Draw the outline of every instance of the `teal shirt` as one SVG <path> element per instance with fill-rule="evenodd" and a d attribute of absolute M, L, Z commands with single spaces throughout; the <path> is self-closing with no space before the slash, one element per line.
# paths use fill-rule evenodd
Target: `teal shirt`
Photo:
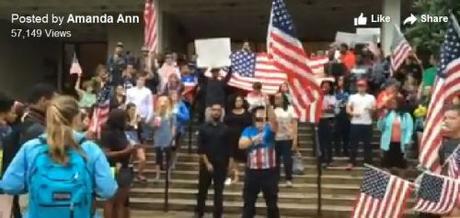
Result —
<path fill-rule="evenodd" d="M 79 102 L 79 107 L 84 108 L 90 108 L 96 103 L 97 99 L 97 98 L 96 94 L 91 93 L 87 92 L 83 92 L 81 96 L 81 98 Z"/>
<path fill-rule="evenodd" d="M 389 146 L 391 142 L 392 130 L 393 123 L 396 116 L 400 115 L 401 135 L 401 151 L 404 152 L 407 148 L 411 141 L 413 132 L 413 119 L 409 113 L 404 113 L 402 116 L 395 112 L 396 111 L 391 111 L 378 121 L 377 126 L 381 133 L 381 139 L 380 146 L 381 150 L 385 151 L 389 151 Z"/>

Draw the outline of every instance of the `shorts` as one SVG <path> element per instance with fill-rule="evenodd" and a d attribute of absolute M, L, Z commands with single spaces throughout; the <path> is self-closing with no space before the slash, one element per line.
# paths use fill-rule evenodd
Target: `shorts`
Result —
<path fill-rule="evenodd" d="M 129 167 L 123 167 L 121 168 L 120 168 L 116 175 L 116 180 L 120 188 L 125 188 L 130 187 L 133 181 L 134 175 L 133 168 Z"/>

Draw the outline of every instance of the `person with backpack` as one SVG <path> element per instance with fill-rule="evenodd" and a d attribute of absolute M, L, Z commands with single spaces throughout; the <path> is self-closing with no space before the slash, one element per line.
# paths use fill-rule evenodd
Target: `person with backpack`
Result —
<path fill-rule="evenodd" d="M 46 112 L 46 133 L 25 143 L 14 158 L 0 182 L 0 189 L 8 194 L 15 195 L 29 193 L 28 210 L 25 216 L 30 218 L 43 217 L 66 217 L 87 218 L 92 217 L 92 210 L 94 194 L 104 199 L 109 199 L 113 197 L 118 187 L 111 175 L 109 165 L 102 150 L 93 142 L 84 140 L 84 136 L 74 131 L 75 126 L 79 125 L 80 119 L 78 103 L 74 98 L 66 96 L 60 96 L 54 98 L 50 103 Z"/>

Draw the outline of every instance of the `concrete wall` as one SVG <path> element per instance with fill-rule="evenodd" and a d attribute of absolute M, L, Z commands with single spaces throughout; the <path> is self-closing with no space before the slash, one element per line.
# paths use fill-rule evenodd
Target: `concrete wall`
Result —
<path fill-rule="evenodd" d="M 162 23 L 163 27 L 162 31 L 163 45 L 163 52 L 169 52 L 174 51 L 184 53 L 187 51 L 187 42 L 189 41 L 188 36 L 185 29 L 181 25 L 175 17 L 167 13 L 163 13 L 163 19 Z"/>
<path fill-rule="evenodd" d="M 58 64 L 60 60 L 59 55 L 61 48 L 60 42 L 53 40 L 19 39 L 11 39 L 10 34 L 12 27 L 6 21 L 0 21 L 0 47 L 2 51 L 2 55 L 0 59 L 0 91 L 17 98 L 21 99 L 25 98 L 31 86 L 39 82 L 47 82 L 56 85 L 57 81 Z"/>

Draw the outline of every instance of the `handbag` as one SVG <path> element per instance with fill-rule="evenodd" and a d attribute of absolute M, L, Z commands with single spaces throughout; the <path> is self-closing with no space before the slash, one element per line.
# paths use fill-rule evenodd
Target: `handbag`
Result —
<path fill-rule="evenodd" d="M 304 174 L 304 170 L 305 168 L 303 162 L 302 157 L 299 153 L 298 155 L 293 156 L 293 174 L 298 175 L 302 175 Z"/>

